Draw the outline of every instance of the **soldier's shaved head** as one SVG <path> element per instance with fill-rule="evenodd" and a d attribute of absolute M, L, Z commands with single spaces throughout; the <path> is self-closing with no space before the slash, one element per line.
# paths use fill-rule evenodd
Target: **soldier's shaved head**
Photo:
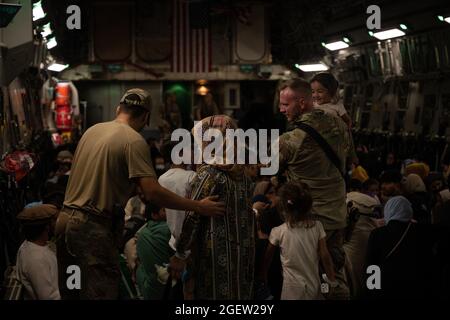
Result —
<path fill-rule="evenodd" d="M 285 115 L 288 121 L 293 121 L 303 113 L 311 111 L 313 107 L 312 100 L 312 91 L 310 85 L 306 80 L 299 78 L 295 78 L 284 83 L 280 86 L 279 105 L 280 112 Z"/>
<path fill-rule="evenodd" d="M 294 78 L 283 83 L 280 87 L 280 92 L 288 88 L 295 92 L 298 95 L 309 97 L 312 95 L 311 85 L 305 80 L 301 78 Z"/>

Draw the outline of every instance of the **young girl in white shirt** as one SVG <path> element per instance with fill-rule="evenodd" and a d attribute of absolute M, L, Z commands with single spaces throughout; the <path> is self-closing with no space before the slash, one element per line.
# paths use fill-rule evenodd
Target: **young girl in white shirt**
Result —
<path fill-rule="evenodd" d="M 326 112 L 331 112 L 339 116 L 350 128 L 351 126 L 351 119 L 342 103 L 339 100 L 338 94 L 337 94 L 339 83 L 331 73 L 323 72 L 315 75 L 310 82 L 312 91 L 312 96 L 315 108 L 323 109 Z"/>
<path fill-rule="evenodd" d="M 339 117 L 347 124 L 350 136 L 352 136 L 351 128 L 352 126 L 352 121 L 343 104 L 339 100 L 338 91 L 339 83 L 331 73 L 326 72 L 322 72 L 315 75 L 310 82 L 312 93 L 314 108 L 320 109 L 327 113 L 330 113 Z M 352 139 L 352 144 L 350 152 L 350 156 L 348 160 L 349 164 L 353 162 L 356 166 L 359 162 Z"/>
<path fill-rule="evenodd" d="M 308 300 L 321 299 L 321 281 L 319 275 L 319 261 L 323 264 L 330 286 L 335 287 L 336 283 L 332 259 L 327 249 L 325 231 L 320 221 L 314 220 L 311 214 L 312 200 L 308 186 L 302 183 L 291 183 L 283 185 L 279 192 L 280 199 L 279 208 L 284 217 L 285 223 L 278 227 L 273 228 L 270 234 L 269 240 L 260 277 L 263 281 L 267 281 L 268 268 L 275 252 L 276 246 L 280 246 L 280 255 L 283 272 L 283 283 L 281 300 Z"/>

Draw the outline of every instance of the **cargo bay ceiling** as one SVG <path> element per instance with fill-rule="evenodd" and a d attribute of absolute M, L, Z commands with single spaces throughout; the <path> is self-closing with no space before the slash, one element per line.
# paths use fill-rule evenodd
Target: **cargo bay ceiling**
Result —
<path fill-rule="evenodd" d="M 265 20 L 267 27 L 267 38 L 270 50 L 270 63 L 291 65 L 299 61 L 308 61 L 327 54 L 326 50 L 320 43 L 348 36 L 354 46 L 377 41 L 368 35 L 366 24 L 368 5 L 377 4 L 381 9 L 381 28 L 397 26 L 401 23 L 408 25 L 408 33 L 421 33 L 446 28 L 447 24 L 443 23 L 437 19 L 438 15 L 450 16 L 450 2 L 441 0 L 413 1 L 401 0 L 397 1 L 313 0 L 254 1 L 212 0 L 210 1 L 185 1 L 200 8 L 207 8 L 208 20 L 214 36 L 226 40 L 230 45 L 213 49 L 227 52 L 233 40 L 233 23 L 238 19 L 244 23 L 253 23 L 247 20 L 246 11 L 248 6 L 265 4 L 266 10 Z M 171 52 L 171 15 L 174 1 L 156 0 L 116 1 L 56 0 L 42 0 L 42 5 L 47 14 L 44 22 L 50 22 L 58 43 L 52 51 L 53 55 L 73 65 L 97 61 L 128 62 L 132 53 L 140 60 L 150 63 L 163 63 L 170 60 Z M 76 4 L 81 8 L 81 30 L 68 30 L 66 26 L 67 14 L 67 6 Z M 233 64 L 231 54 L 214 61 L 220 64 Z"/>

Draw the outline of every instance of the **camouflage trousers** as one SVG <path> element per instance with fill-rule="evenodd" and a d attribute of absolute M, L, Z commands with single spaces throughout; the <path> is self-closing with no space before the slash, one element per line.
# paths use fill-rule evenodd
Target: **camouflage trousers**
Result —
<path fill-rule="evenodd" d="M 60 216 L 65 215 L 66 223 L 63 234 L 58 235 L 57 246 L 57 250 L 59 270 L 59 282 L 62 299 L 81 299 L 85 300 L 108 299 L 106 300 L 118 299 L 119 293 L 120 275 L 118 241 L 118 235 L 122 233 L 123 224 L 119 223 L 115 225 L 112 219 L 76 210 L 63 209 Z M 69 289 L 67 285 L 67 280 L 71 275 L 66 273 L 67 267 L 71 265 L 75 265 L 79 267 L 81 272 L 81 287 L 79 290 L 75 289 Z M 60 217 L 64 220 L 64 216 Z"/>
<path fill-rule="evenodd" d="M 344 240 L 344 233 L 345 229 L 340 229 L 338 230 L 326 230 L 326 237 L 327 247 L 333 261 L 335 272 L 336 279 L 338 283 L 337 287 L 329 290 L 331 291 L 328 294 L 324 295 L 327 300 L 350 300 L 350 292 L 347 283 L 345 275 L 345 252 L 343 248 Z"/>

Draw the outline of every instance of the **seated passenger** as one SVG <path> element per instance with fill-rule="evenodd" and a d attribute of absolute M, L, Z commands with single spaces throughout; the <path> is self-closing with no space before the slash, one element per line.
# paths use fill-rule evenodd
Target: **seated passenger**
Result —
<path fill-rule="evenodd" d="M 52 236 L 56 219 L 59 210 L 53 205 L 44 204 L 23 210 L 17 217 L 22 222 L 22 230 L 26 240 L 22 244 L 19 249 L 17 256 L 17 266 L 18 278 L 25 288 L 24 297 L 27 300 L 60 300 L 60 294 L 58 286 L 58 269 L 56 255 L 48 246 L 48 240 Z"/>
<path fill-rule="evenodd" d="M 136 243 L 137 257 L 136 280 L 137 284 L 141 293 L 146 300 L 160 300 L 163 298 L 166 281 L 167 281 L 168 273 L 161 272 L 169 262 L 172 251 L 169 245 L 171 234 L 166 222 L 165 209 L 149 203 L 146 207 L 146 213 L 148 222 L 139 230 L 136 236 L 137 240 Z M 167 277 L 159 276 L 160 272 Z"/>

